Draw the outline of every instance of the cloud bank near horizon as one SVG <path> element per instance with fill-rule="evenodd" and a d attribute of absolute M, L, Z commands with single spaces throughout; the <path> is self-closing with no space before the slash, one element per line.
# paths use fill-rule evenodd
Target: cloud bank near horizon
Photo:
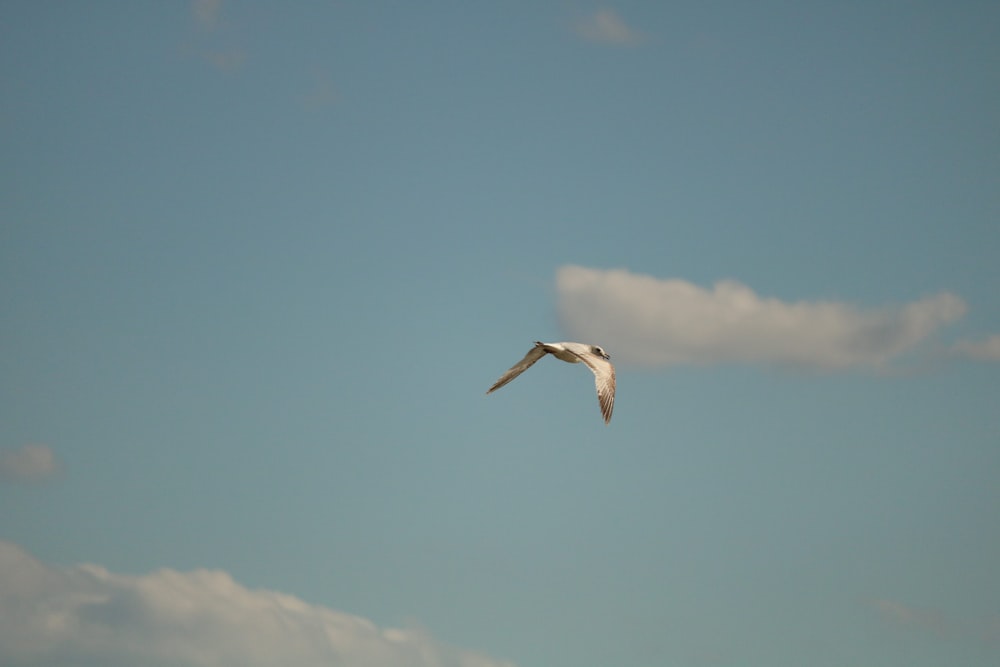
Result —
<path fill-rule="evenodd" d="M 13 667 L 44 664 L 56 666 L 153 667 L 221 667 L 231 665 L 245 667 L 337 667 L 515 667 L 510 663 L 439 643 L 424 632 L 412 629 L 381 629 L 367 619 L 309 603 L 276 591 L 247 589 L 223 571 L 198 570 L 186 573 L 167 569 L 140 576 L 116 574 L 94 564 L 62 569 L 43 564 L 14 543 L 0 541 L 0 664 Z"/>
<path fill-rule="evenodd" d="M 882 368 L 925 341 L 942 328 L 962 317 L 968 308 L 961 298 L 946 291 L 904 304 L 877 308 L 863 308 L 841 301 L 787 301 L 759 295 L 748 286 L 733 280 L 717 281 L 710 289 L 679 279 L 662 279 L 621 269 L 606 270 L 567 265 L 557 270 L 556 283 L 559 318 L 568 335 L 576 339 L 598 343 L 612 350 L 616 360 L 639 365 L 660 366 L 681 364 L 760 363 L 829 370 L 857 367 Z"/>

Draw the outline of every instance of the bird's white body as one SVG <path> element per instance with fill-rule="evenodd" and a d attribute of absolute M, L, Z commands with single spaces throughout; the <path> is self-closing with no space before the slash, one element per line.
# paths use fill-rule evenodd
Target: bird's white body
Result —
<path fill-rule="evenodd" d="M 581 360 L 578 354 L 571 351 L 566 346 L 571 345 L 576 346 L 582 344 L 574 343 L 552 343 L 546 344 L 542 343 L 546 351 L 557 358 L 568 363 L 580 363 Z M 591 346 L 582 346 L 588 348 Z"/>
<path fill-rule="evenodd" d="M 563 361 L 570 363 L 585 363 L 594 374 L 597 393 L 604 422 L 609 424 L 613 410 L 616 383 L 614 366 L 609 362 L 610 356 L 600 346 L 571 342 L 544 343 L 536 342 L 534 346 L 519 363 L 512 367 L 486 392 L 489 394 L 510 382 L 544 356 L 550 354 Z"/>

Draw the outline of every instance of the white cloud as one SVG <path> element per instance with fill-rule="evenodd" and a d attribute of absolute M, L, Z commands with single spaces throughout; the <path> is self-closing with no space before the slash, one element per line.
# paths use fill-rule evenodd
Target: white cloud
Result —
<path fill-rule="evenodd" d="M 589 41 L 609 44 L 624 45 L 633 45 L 643 41 L 643 35 L 627 25 L 621 17 L 612 9 L 602 9 L 575 21 L 574 28 L 576 33 Z"/>
<path fill-rule="evenodd" d="M 1000 333 L 981 340 L 962 340 L 955 343 L 952 348 L 953 353 L 977 360 L 986 361 L 1000 361 Z"/>
<path fill-rule="evenodd" d="M 0 480 L 23 481 L 40 481 L 49 477 L 57 471 L 58 465 L 55 457 L 50 447 L 42 444 L 27 444 L 17 449 L 0 451 Z"/>
<path fill-rule="evenodd" d="M 620 270 L 602 270 L 566 265 L 558 270 L 556 282 L 560 320 L 570 336 L 604 346 L 620 361 L 644 365 L 703 364 L 731 362 L 787 364 L 824 369 L 837 369 L 860 366 L 882 367 L 897 356 L 911 350 L 944 325 L 962 317 L 967 307 L 961 298 L 945 292 L 899 306 L 867 309 L 836 301 L 805 301 L 789 302 L 758 296 L 752 289 L 736 281 L 719 281 L 710 289 L 677 279 L 661 279 Z"/>
<path fill-rule="evenodd" d="M 422 631 L 410 629 L 380 629 L 365 618 L 307 603 L 295 597 L 272 591 L 247 589 L 225 572 L 202 570 L 187 572 L 163 570 L 140 576 L 114 574 L 96 565 L 82 565 L 66 569 L 51 567 L 33 558 L 17 545 L 0 540 L 0 664 L 10 667 L 34 665 L 101 665 L 107 667 L 274 667 L 514 667 L 511 663 L 441 644 Z"/>

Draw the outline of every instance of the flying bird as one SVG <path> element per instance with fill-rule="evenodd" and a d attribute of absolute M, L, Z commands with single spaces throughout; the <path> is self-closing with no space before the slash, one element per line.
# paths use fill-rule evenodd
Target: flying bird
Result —
<path fill-rule="evenodd" d="M 597 393 L 601 412 L 606 424 L 610 422 L 614 405 L 616 383 L 614 367 L 609 360 L 611 356 L 599 346 L 572 342 L 544 343 L 536 341 L 533 348 L 516 364 L 507 371 L 486 393 L 489 394 L 510 382 L 547 354 L 551 354 L 563 361 L 571 363 L 584 362 L 594 374 Z"/>

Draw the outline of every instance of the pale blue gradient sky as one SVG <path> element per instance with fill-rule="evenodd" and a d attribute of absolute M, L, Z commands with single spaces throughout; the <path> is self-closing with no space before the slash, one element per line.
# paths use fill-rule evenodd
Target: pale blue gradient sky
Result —
<path fill-rule="evenodd" d="M 996 665 L 1000 652 L 1000 363 L 950 353 L 958 343 L 1000 333 L 1000 6 L 991 2 L 741 3 L 270 3 L 193 3 L 5 3 L 0 11 L 0 450 L 45 444 L 55 459 L 53 475 L 18 475 L 13 463 L 0 484 L 0 536 L 51 567 L 93 562 L 114 573 L 143 575 L 159 568 L 223 570 L 249 589 L 272 589 L 388 627 L 418 625 L 437 640 L 528 667 L 635 665 Z M 786 368 L 780 364 L 620 365 L 615 418 L 603 426 L 587 370 L 547 360 L 493 396 L 482 393 L 537 340 L 562 340 L 555 275 L 566 265 L 614 269 L 705 286 L 728 278 L 785 303 L 833 301 L 864 309 L 901 306 L 944 291 L 962 298 L 968 311 L 884 368 Z"/>

